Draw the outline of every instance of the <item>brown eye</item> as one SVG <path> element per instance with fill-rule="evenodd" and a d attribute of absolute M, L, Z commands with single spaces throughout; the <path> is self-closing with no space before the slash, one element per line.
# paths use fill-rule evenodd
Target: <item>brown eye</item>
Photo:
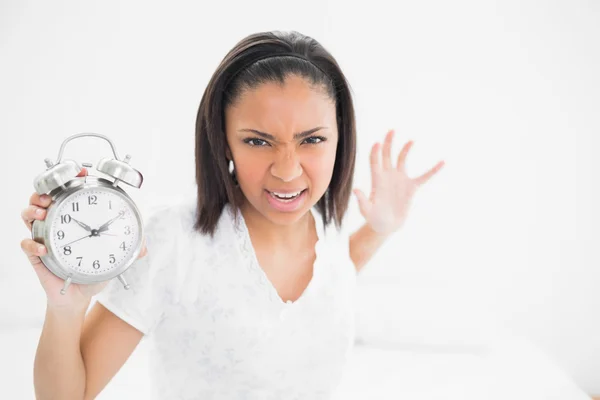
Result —
<path fill-rule="evenodd" d="M 324 137 L 320 136 L 313 136 L 306 139 L 305 140 L 306 143 L 311 144 L 317 144 L 326 140 Z"/>
<path fill-rule="evenodd" d="M 256 138 L 246 138 L 248 139 L 244 139 L 244 143 L 248 144 L 251 146 L 261 146 L 268 145 L 268 143 L 264 140 Z"/>

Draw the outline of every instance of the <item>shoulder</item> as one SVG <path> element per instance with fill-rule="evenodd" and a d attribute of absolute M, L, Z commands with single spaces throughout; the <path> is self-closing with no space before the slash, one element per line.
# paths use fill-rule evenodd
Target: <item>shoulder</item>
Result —
<path fill-rule="evenodd" d="M 190 212 L 189 203 L 181 202 L 160 203 L 149 207 L 144 211 L 143 218 L 143 234 L 148 252 L 146 257 L 148 262 L 152 265 L 162 269 L 166 268 L 171 269 L 178 268 L 178 261 L 181 257 L 182 252 L 186 247 L 191 231 L 188 229 L 194 224 L 190 220 Z"/>
<path fill-rule="evenodd" d="M 349 238 L 348 229 L 346 225 L 337 226 L 333 221 L 326 226 L 317 208 L 312 209 L 315 220 L 315 224 L 319 237 L 319 248 L 329 256 L 341 262 L 349 258 Z"/>
<path fill-rule="evenodd" d="M 149 207 L 146 212 L 144 217 L 145 223 L 151 223 L 154 225 L 159 225 L 165 228 L 171 228 L 175 227 L 182 228 L 184 224 L 182 224 L 185 219 L 186 214 L 189 214 L 190 201 L 180 200 L 176 202 L 162 203 L 155 204 Z"/>
<path fill-rule="evenodd" d="M 325 225 L 322 216 L 317 207 L 311 208 L 315 222 L 316 228 L 320 238 L 322 238 L 326 241 L 331 244 L 336 244 L 347 245 L 348 235 L 348 229 L 346 224 L 343 222 L 341 226 L 337 226 L 333 220 L 329 224 Z"/>
<path fill-rule="evenodd" d="M 145 227 L 147 233 L 164 238 L 181 238 L 182 236 L 191 235 L 194 231 L 193 227 L 196 217 L 196 203 L 187 199 L 172 201 L 168 203 L 160 203 L 150 206 L 145 213 L 143 218 Z"/>
<path fill-rule="evenodd" d="M 144 218 L 145 234 L 155 237 L 160 238 L 161 244 L 177 241 L 183 243 L 189 243 L 191 240 L 195 246 L 211 246 L 224 241 L 231 242 L 232 238 L 236 236 L 237 232 L 236 227 L 239 228 L 240 220 L 235 218 L 235 214 L 230 205 L 226 204 L 221 212 L 214 234 L 214 235 L 205 234 L 196 229 L 195 226 L 198 219 L 198 207 L 195 197 L 191 197 L 167 203 L 156 204 L 147 209 Z"/>
<path fill-rule="evenodd" d="M 357 271 L 351 258 L 350 253 L 350 237 L 352 233 L 352 229 L 345 219 L 340 227 L 332 221 L 329 225 L 325 226 L 322 220 L 321 215 L 316 208 L 313 210 L 318 230 L 319 228 L 324 245 L 319 245 L 319 252 L 323 253 L 324 258 L 329 259 L 332 264 L 336 266 L 336 270 L 344 275 L 348 276 L 353 283 L 357 272 Z"/>
<path fill-rule="evenodd" d="M 145 219 L 146 231 L 149 240 L 153 241 L 155 245 L 166 249 L 176 247 L 178 254 L 211 252 L 218 245 L 224 242 L 231 243 L 236 236 L 236 221 L 231 207 L 226 204 L 221 213 L 213 236 L 205 234 L 195 228 L 198 217 L 198 207 L 195 198 L 189 198 L 166 204 L 159 204 L 150 208 Z"/>

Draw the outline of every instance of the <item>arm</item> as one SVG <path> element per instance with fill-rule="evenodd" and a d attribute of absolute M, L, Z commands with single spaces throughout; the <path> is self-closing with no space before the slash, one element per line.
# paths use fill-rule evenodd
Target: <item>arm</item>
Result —
<path fill-rule="evenodd" d="M 396 166 L 392 165 L 391 154 L 391 149 L 394 130 L 390 130 L 385 138 L 383 149 L 379 143 L 373 145 L 370 157 L 372 188 L 369 199 L 359 188 L 353 191 L 356 196 L 361 213 L 367 222 L 350 237 L 350 256 L 358 271 L 368 262 L 390 234 L 398 230 L 403 225 L 416 190 L 438 172 L 445 163 L 440 162 L 426 173 L 417 178 L 412 179 L 407 176 L 405 168 L 405 159 L 414 141 L 407 142 L 399 153 Z M 382 156 L 380 161 L 380 151 Z"/>
<path fill-rule="evenodd" d="M 134 328 L 116 316 L 99 303 L 95 303 L 86 318 L 84 309 L 77 312 L 69 312 L 48 308 L 45 322 L 35 359 L 34 370 L 34 385 L 37 399 L 94 399 L 120 369 L 141 340 L 143 333 Z"/>
<path fill-rule="evenodd" d="M 99 303 L 96 303 L 90 311 L 88 316 L 85 320 L 81 340 L 81 351 L 85 366 L 87 376 L 84 400 L 94 400 L 121 368 L 133 352 L 141 340 L 144 334 L 118 317 Z"/>
<path fill-rule="evenodd" d="M 79 310 L 58 309 L 47 306 L 45 320 L 38 346 L 34 363 L 34 386 L 37 399 L 56 399 L 60 398 L 77 399 L 83 398 L 85 387 L 85 368 L 79 346 L 81 332 L 87 306 Z"/>
<path fill-rule="evenodd" d="M 387 238 L 389 236 L 384 234 L 379 234 L 370 228 L 369 224 L 364 224 L 361 228 L 351 235 L 349 241 L 349 246 L 350 256 L 354 264 L 358 273 L 363 268 L 381 246 Z"/>

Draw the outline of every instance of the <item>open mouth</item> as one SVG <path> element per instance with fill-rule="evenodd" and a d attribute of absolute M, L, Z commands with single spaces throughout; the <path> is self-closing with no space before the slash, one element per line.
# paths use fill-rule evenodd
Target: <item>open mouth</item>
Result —
<path fill-rule="evenodd" d="M 305 189 L 302 190 L 294 192 L 283 193 L 267 191 L 274 198 L 280 201 L 285 202 L 290 202 L 299 197 L 301 194 L 307 190 Z"/>

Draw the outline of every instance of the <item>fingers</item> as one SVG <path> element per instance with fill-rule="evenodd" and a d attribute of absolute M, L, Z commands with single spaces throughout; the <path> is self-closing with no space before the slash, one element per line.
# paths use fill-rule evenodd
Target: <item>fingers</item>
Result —
<path fill-rule="evenodd" d="M 383 168 L 388 169 L 392 168 L 391 155 L 392 142 L 394 134 L 394 130 L 389 130 L 384 140 L 384 143 L 382 153 Z"/>
<path fill-rule="evenodd" d="M 138 259 L 143 257 L 146 256 L 147 252 L 146 241 L 145 236 L 143 239 L 142 246 L 142 251 L 141 249 L 139 256 L 138 254 Z"/>
<path fill-rule="evenodd" d="M 396 166 L 398 170 L 404 170 L 407 155 L 414 142 L 411 140 L 404 145 L 398 156 L 397 161 L 397 166 Z"/>
<path fill-rule="evenodd" d="M 381 171 L 381 165 L 380 161 L 379 156 L 381 145 L 380 143 L 375 143 L 372 148 L 370 154 L 371 176 L 371 182 L 373 186 L 377 185 L 378 181 Z"/>
<path fill-rule="evenodd" d="M 367 218 L 370 213 L 371 209 L 371 205 L 365 194 L 359 189 L 354 189 L 353 192 L 356 195 L 360 211 L 363 216 L 363 217 Z"/>
<path fill-rule="evenodd" d="M 36 192 L 34 192 L 31 196 L 29 202 L 30 204 L 35 205 L 46 208 L 51 204 L 51 200 L 52 200 L 50 196 L 46 194 L 41 194 L 41 195 Z M 81 177 L 89 175 L 87 170 L 84 166 L 76 177 Z"/>
<path fill-rule="evenodd" d="M 440 161 L 436 166 L 431 169 L 426 173 L 415 179 L 415 180 L 419 186 L 424 184 L 434 175 L 442 168 L 445 163 L 444 161 Z"/>
<path fill-rule="evenodd" d="M 46 209 L 36 205 L 30 205 L 21 212 L 21 217 L 27 228 L 31 231 L 34 220 L 44 220 L 46 216 Z"/>
<path fill-rule="evenodd" d="M 29 200 L 29 206 L 22 211 L 21 214 L 22 219 L 28 229 L 31 231 L 34 220 L 41 220 L 45 219 L 46 215 L 46 210 L 52 203 L 52 197 L 46 194 L 41 194 L 34 192 L 31 196 Z M 86 168 L 82 168 L 77 177 L 87 176 L 88 172 Z"/>
<path fill-rule="evenodd" d="M 33 205 L 41 207 L 46 208 L 51 204 L 51 197 L 45 194 L 40 195 L 36 192 L 34 192 L 31 196 L 29 202 L 30 205 Z"/>
<path fill-rule="evenodd" d="M 38 256 L 44 255 L 46 252 L 45 246 L 38 243 L 31 239 L 24 239 L 21 243 L 21 247 L 23 251 L 28 257 L 30 261 L 33 265 L 40 263 L 41 261 Z"/>
<path fill-rule="evenodd" d="M 147 250 L 146 246 L 144 246 L 141 251 L 138 257 L 138 258 L 142 258 L 146 256 L 147 254 Z"/>
<path fill-rule="evenodd" d="M 27 228 L 31 231 L 34 219 L 41 220 L 45 219 L 46 215 L 46 208 L 49 207 L 52 202 L 52 198 L 48 195 L 35 192 L 30 196 L 29 202 L 29 206 L 21 211 L 21 217 Z"/>
<path fill-rule="evenodd" d="M 78 175 L 77 176 L 77 177 L 81 177 L 89 175 L 88 174 L 87 168 L 83 167 L 82 168 Z"/>

